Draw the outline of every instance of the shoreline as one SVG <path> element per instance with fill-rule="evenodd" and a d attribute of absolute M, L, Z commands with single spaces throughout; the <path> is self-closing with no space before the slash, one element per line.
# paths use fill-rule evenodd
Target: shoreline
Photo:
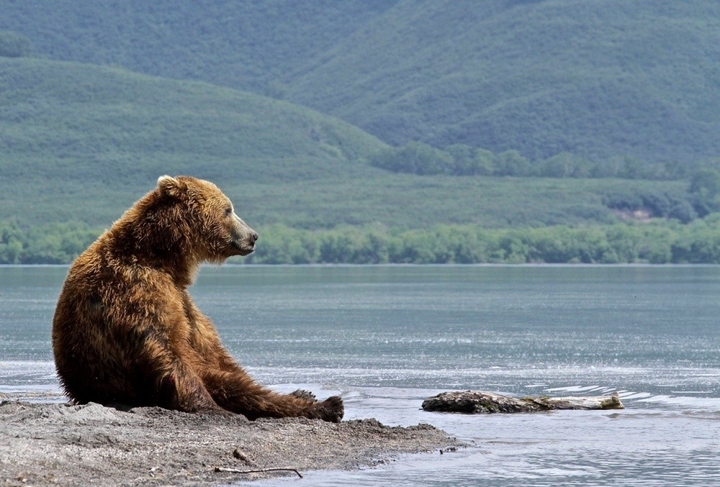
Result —
<path fill-rule="evenodd" d="M 353 420 L 336 423 L 301 418 L 261 419 L 252 422 L 243 417 L 185 413 L 154 407 L 133 409 L 127 412 L 92 403 L 84 405 L 27 402 L 0 395 L 0 483 L 7 485 L 173 485 L 177 486 L 229 484 L 235 482 L 290 476 L 310 470 L 350 470 L 381 465 L 402 454 L 440 454 L 443 449 L 450 451 L 465 444 L 427 423 L 406 427 L 388 427 L 373 419 Z M 230 470 L 250 471 L 274 468 L 290 469 L 286 471 L 239 473 Z"/>

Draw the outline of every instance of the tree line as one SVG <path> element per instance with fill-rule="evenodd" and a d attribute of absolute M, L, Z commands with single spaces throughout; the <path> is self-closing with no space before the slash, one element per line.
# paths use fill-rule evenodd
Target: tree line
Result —
<path fill-rule="evenodd" d="M 232 259 L 237 263 L 260 264 L 483 264 L 564 263 L 605 264 L 642 263 L 661 264 L 720 264 L 720 214 L 714 214 L 704 219 L 697 219 L 686 225 L 674 220 L 589 226 L 556 226 L 536 228 L 488 229 L 473 225 L 440 225 L 427 229 L 402 230 L 377 227 L 344 227 L 328 230 L 307 230 L 275 225 L 260 229 L 261 237 L 256 253 L 242 259 Z M 51 224 L 24 231 L 13 221 L 1 221 L 0 226 L 0 264 L 68 264 L 93 241 L 100 232 L 81 223 Z"/>
<path fill-rule="evenodd" d="M 454 144 L 441 149 L 419 142 L 411 142 L 403 146 L 387 148 L 375 154 L 369 160 L 373 166 L 394 172 L 428 175 L 444 174 L 460 176 L 472 175 L 495 176 L 565 178 L 611 178 L 657 180 L 672 180 L 691 179 L 697 176 L 700 171 L 713 171 L 717 173 L 720 169 L 720 159 L 691 163 L 676 161 L 650 162 L 628 156 L 608 158 L 601 161 L 595 161 L 567 152 L 559 153 L 546 159 L 531 161 L 516 150 L 509 150 L 498 153 L 462 144 Z"/>
<path fill-rule="evenodd" d="M 47 224 L 27 229 L 23 229 L 13 220 L 0 221 L 0 264 L 66 264 L 71 262 L 99 236 L 100 230 L 92 228 L 85 224 L 76 222 Z"/>
<path fill-rule="evenodd" d="M 640 263 L 665 264 L 720 264 L 720 214 L 684 225 L 676 221 L 661 221 L 649 223 L 622 223 L 610 225 L 579 227 L 566 226 L 514 229 L 489 229 L 471 225 L 443 225 L 424 230 L 391 230 L 375 227 L 349 227 L 319 231 L 295 229 L 279 225 L 269 227 L 262 232 L 257 251 L 246 259 L 246 263 L 265 264 L 480 264 L 566 263 L 605 264 Z"/>

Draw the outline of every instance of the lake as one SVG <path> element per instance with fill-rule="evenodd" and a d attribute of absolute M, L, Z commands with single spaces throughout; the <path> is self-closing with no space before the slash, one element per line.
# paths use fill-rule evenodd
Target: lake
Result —
<path fill-rule="evenodd" d="M 190 292 L 201 309 L 214 320 L 226 346 L 258 381 L 288 393 L 300 386 L 315 391 L 319 397 L 339 393 L 346 399 L 346 419 L 373 417 L 393 426 L 430 422 L 473 445 L 454 453 L 400 457 L 386 466 L 352 472 L 306 472 L 308 485 L 668 485 L 720 484 L 720 267 L 706 266 L 277 266 L 204 267 Z M 58 385 L 54 374 L 50 337 L 52 314 L 67 267 L 0 267 L 0 392 L 41 400 L 57 400 Z M 422 399 L 446 390 L 475 389 L 522 395 L 599 395 L 618 390 L 627 409 L 619 411 L 569 411 L 535 414 L 468 416 L 422 412 Z M 285 485 L 294 479 L 279 479 L 255 485 Z"/>

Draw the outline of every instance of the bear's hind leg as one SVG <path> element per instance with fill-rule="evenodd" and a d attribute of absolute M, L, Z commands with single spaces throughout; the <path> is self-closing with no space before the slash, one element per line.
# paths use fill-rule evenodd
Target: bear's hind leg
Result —
<path fill-rule="evenodd" d="M 177 362 L 171 371 L 163 375 L 160 381 L 158 398 L 160 407 L 187 412 L 225 412 L 222 407 L 217 404 L 199 377 L 191 369 Z"/>
<path fill-rule="evenodd" d="M 262 417 L 304 417 L 334 422 L 340 422 L 344 414 L 344 407 L 342 399 L 336 395 L 321 402 L 316 401 L 310 397 L 293 394 L 288 395 L 276 393 L 257 384 L 242 369 L 230 372 L 216 371 L 208 371 L 203 374 L 203 382 L 217 404 L 227 410 L 245 415 L 249 419 L 253 420 Z"/>
<path fill-rule="evenodd" d="M 144 339 L 136 349 L 136 359 L 131 362 L 123 363 L 122 369 L 133 384 L 133 389 L 138 396 L 144 398 L 145 405 L 154 405 L 169 409 L 187 412 L 225 412 L 214 400 L 193 366 L 193 353 L 189 350 L 172 350 L 165 340 L 160 340 L 154 333 L 146 333 Z M 122 398 L 117 399 L 122 403 Z"/>

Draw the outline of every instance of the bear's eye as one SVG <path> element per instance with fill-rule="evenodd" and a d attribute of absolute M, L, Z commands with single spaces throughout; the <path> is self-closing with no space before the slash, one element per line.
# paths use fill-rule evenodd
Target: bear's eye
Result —
<path fill-rule="evenodd" d="M 233 212 L 232 207 L 229 206 L 225 208 L 225 216 L 230 216 L 232 213 Z"/>

